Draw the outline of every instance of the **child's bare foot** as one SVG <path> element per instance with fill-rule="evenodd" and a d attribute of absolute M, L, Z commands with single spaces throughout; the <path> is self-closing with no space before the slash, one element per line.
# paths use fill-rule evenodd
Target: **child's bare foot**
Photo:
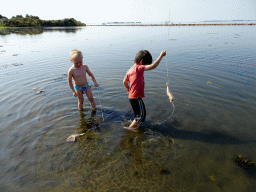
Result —
<path fill-rule="evenodd" d="M 80 117 L 85 117 L 85 115 L 83 111 L 79 111 Z"/>
<path fill-rule="evenodd" d="M 79 112 L 85 111 L 85 109 L 83 108 L 78 108 L 79 110 Z"/>
<path fill-rule="evenodd" d="M 135 127 L 125 127 L 123 128 L 133 132 L 139 132 L 139 129 Z"/>
<path fill-rule="evenodd" d="M 97 108 L 92 108 L 92 112 L 96 112 L 97 110 Z"/>

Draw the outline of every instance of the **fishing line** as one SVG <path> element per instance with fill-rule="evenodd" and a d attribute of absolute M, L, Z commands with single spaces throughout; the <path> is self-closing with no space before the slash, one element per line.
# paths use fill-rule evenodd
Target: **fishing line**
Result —
<path fill-rule="evenodd" d="M 102 117 L 103 122 L 104 122 L 104 118 L 103 113 L 101 101 L 99 93 L 99 89 L 97 86 L 97 93 L 98 91 L 97 95 L 100 102 L 100 105 Z M 92 87 L 96 87 L 92 85 L 88 86 L 91 88 Z"/>
<path fill-rule="evenodd" d="M 167 78 L 169 80 L 165 83 L 169 85 L 170 80 L 168 75 L 168 71 L 167 58 L 166 59 L 166 64 L 167 74 Z"/>
<path fill-rule="evenodd" d="M 101 110 L 102 118 L 102 119 L 104 123 L 104 118 L 102 108 L 101 100 L 99 94 L 99 92 L 98 93 L 98 95 L 97 93 L 100 103 Z M 98 86 L 97 89 L 97 91 L 99 91 L 99 90 Z"/>
<path fill-rule="evenodd" d="M 166 59 L 166 65 L 167 75 L 167 79 L 168 81 L 166 83 L 167 89 L 167 94 L 168 92 L 168 88 L 170 93 L 170 89 L 169 84 L 170 80 L 168 72 L 167 57 Z M 174 100 L 170 101 L 173 107 L 173 110 L 171 114 L 164 122 L 172 117 L 173 113 L 174 115 L 175 107 L 173 101 Z"/>
<path fill-rule="evenodd" d="M 166 66 L 167 81 L 166 83 L 167 89 L 167 96 L 170 98 L 168 94 L 168 91 L 172 97 L 173 97 L 170 90 L 169 84 L 170 80 L 169 76 L 168 67 L 167 56 L 166 58 L 166 62 L 165 60 Z M 159 125 L 167 121 L 167 120 L 171 118 L 174 113 L 175 109 L 175 104 L 174 106 L 173 100 L 170 100 L 171 103 L 173 107 L 173 110 L 171 114 L 167 119 L 160 123 L 155 123 L 152 125 Z M 168 39 L 169 37 L 169 30 L 168 32 Z"/>
<path fill-rule="evenodd" d="M 160 125 L 164 123 L 169 119 L 171 118 L 174 113 L 175 109 L 175 105 L 174 105 L 173 101 L 170 101 L 173 107 L 173 110 L 171 114 L 168 118 L 161 122 L 156 123 L 152 123 L 153 127 L 155 125 Z M 167 89 L 168 91 L 170 79 L 169 78 L 168 71 L 167 58 L 166 59 L 166 65 L 167 79 L 168 81 L 166 83 Z"/>
<path fill-rule="evenodd" d="M 99 87 L 97 87 L 97 93 L 98 91 L 97 95 L 100 102 L 100 105 L 102 117 L 103 122 L 104 122 L 104 118 L 103 114 L 102 105 L 99 92 Z M 95 87 L 95 86 L 94 85 L 94 87 Z"/>
<path fill-rule="evenodd" d="M 166 64 L 167 76 L 167 80 L 166 84 L 167 88 L 167 96 L 168 94 L 168 89 L 170 93 L 171 92 L 170 89 L 169 84 L 170 80 L 168 72 L 167 57 L 166 58 Z M 171 114 L 164 122 L 172 117 L 173 113 L 174 115 L 175 107 L 173 101 L 174 100 L 170 101 L 173 107 L 173 110 Z M 169 32 L 170 24 L 168 27 L 168 39 L 166 40 L 169 40 Z M 169 21 L 170 23 L 170 19 L 169 17 Z"/>

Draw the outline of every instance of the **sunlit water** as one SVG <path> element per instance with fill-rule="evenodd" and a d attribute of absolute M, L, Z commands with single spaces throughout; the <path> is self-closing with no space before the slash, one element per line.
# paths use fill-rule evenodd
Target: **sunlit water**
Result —
<path fill-rule="evenodd" d="M 234 155 L 244 155 L 256 162 L 255 141 L 256 137 L 255 80 L 255 26 L 150 27 L 115 27 L 60 28 L 56 30 L 52 28 L 15 31 L 9 32 L 5 29 L 1 29 L 0 44 L 0 136 L 0 191 L 215 191 L 254 191 L 256 186 L 256 173 L 246 171 L 237 166 L 232 159 Z M 147 113 L 146 122 L 141 125 L 145 132 L 138 133 L 128 132 L 123 128 L 134 117 L 122 81 L 127 70 L 132 66 L 135 55 L 140 49 L 148 49 L 155 60 L 163 49 L 168 53 L 155 70 L 145 72 L 145 102 Z M 84 105 L 85 113 L 79 114 L 77 107 L 77 98 L 73 97 L 67 83 L 67 72 L 70 66 L 69 53 L 73 49 L 80 49 L 84 56 L 84 63 L 88 65 L 99 84 L 99 88 L 91 87 L 98 109 L 96 115 L 92 116 L 87 98 Z M 167 68 L 171 91 L 174 97 L 174 106 L 170 103 L 166 94 Z M 71 134 L 86 133 L 73 143 L 67 143 L 66 140 Z M 99 128 L 89 125 L 89 122 L 98 122 Z"/>

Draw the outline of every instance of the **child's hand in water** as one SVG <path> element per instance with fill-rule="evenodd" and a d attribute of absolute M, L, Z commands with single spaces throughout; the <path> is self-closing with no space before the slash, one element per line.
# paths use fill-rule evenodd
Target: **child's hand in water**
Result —
<path fill-rule="evenodd" d="M 94 87 L 98 87 L 99 86 L 98 83 L 93 84 L 96 86 Z"/>

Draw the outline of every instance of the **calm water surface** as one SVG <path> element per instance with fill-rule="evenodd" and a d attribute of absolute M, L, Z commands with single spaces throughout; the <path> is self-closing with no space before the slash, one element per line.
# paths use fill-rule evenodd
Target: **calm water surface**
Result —
<path fill-rule="evenodd" d="M 101 27 L 26 29 L 12 30 L 0 29 L 0 109 L 0 191 L 215 191 L 254 191 L 256 186 L 256 171 L 246 171 L 237 166 L 232 159 L 234 155 L 243 155 L 256 162 L 255 143 L 256 139 L 255 76 L 256 67 L 255 40 L 255 26 L 212 26 L 190 27 Z M 166 50 L 167 54 L 155 70 L 145 72 L 145 96 L 144 101 L 147 111 L 147 118 L 145 123 L 141 125 L 145 132 L 137 133 L 127 132 L 123 127 L 134 117 L 122 81 L 127 70 L 132 66 L 135 55 L 140 49 L 148 49 L 155 60 L 161 51 Z M 84 63 L 88 65 L 100 86 L 92 89 L 99 110 L 96 115 L 91 115 L 89 103 L 85 100 L 85 111 L 82 115 L 77 109 L 77 100 L 72 94 L 67 83 L 67 72 L 70 66 L 69 53 L 73 49 L 80 49 L 84 56 Z M 171 91 L 174 96 L 174 104 L 170 103 L 166 95 L 167 69 Z M 86 133 L 73 143 L 67 143 L 66 140 L 71 134 Z M 98 122 L 99 128 L 92 124 Z"/>

